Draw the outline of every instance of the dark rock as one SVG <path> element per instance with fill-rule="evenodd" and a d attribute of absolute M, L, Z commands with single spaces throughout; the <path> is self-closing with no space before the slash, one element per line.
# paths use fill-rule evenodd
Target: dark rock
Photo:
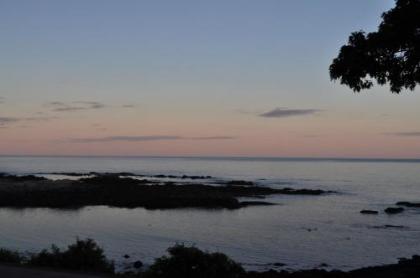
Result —
<path fill-rule="evenodd" d="M 378 214 L 378 211 L 372 210 L 361 210 L 360 213 L 363 214 Z"/>
<path fill-rule="evenodd" d="M 398 206 L 402 206 L 416 208 L 420 208 L 420 203 L 404 202 L 399 202 L 395 204 Z"/>
<path fill-rule="evenodd" d="M 296 271 L 285 271 L 287 270 L 276 271 L 271 269 L 267 271 L 263 272 L 250 271 L 239 277 L 252 278 L 394 278 L 398 277 L 403 278 L 415 278 L 419 277 L 420 269 L 420 256 L 414 256 L 410 259 L 400 259 L 397 264 L 393 264 L 360 268 L 346 272 L 338 270 L 328 271 L 324 269 L 312 269 Z M 323 263 L 319 267 L 326 267 Z"/>
<path fill-rule="evenodd" d="M 149 209 L 165 209 L 194 207 L 195 208 L 216 208 L 236 209 L 252 205 L 271 205 L 271 203 L 257 201 L 241 203 L 238 199 L 242 197 L 251 198 L 263 198 L 269 195 L 279 194 L 294 195 L 319 195 L 328 192 L 321 190 L 284 188 L 278 189 L 260 186 L 239 185 L 231 186 L 215 186 L 197 183 L 164 184 L 160 181 L 134 178 L 112 174 L 98 174 L 91 177 L 84 177 L 78 180 L 58 180 L 54 181 L 33 176 L 21 177 L 12 177 L 5 175 L 0 176 L 0 181 L 8 186 L 0 187 L 0 207 L 41 207 L 75 209 L 87 206 L 96 206 L 100 205 L 131 208 L 142 207 Z M 29 181 L 31 184 L 30 188 L 25 184 Z"/>
<path fill-rule="evenodd" d="M 201 176 L 190 176 L 189 178 L 193 180 L 201 179 L 205 179 L 207 177 Z"/>
<path fill-rule="evenodd" d="M 67 176 L 78 177 L 87 176 L 91 174 L 89 173 L 84 173 L 68 172 L 55 172 L 51 173 L 47 173 L 47 174 L 56 175 L 62 175 Z"/>
<path fill-rule="evenodd" d="M 281 267 L 286 266 L 286 264 L 278 262 L 276 263 L 274 263 L 273 266 L 277 267 Z"/>
<path fill-rule="evenodd" d="M 391 225 L 387 224 L 387 225 L 378 226 L 374 226 L 371 228 L 380 229 L 386 229 L 391 228 L 400 229 L 404 229 L 408 228 L 406 226 L 398 225 Z"/>
<path fill-rule="evenodd" d="M 133 264 L 133 267 L 137 269 L 141 268 L 143 265 L 143 264 L 139 259 L 137 262 L 136 260 Z"/>
<path fill-rule="evenodd" d="M 127 254 L 126 253 L 123 257 L 126 259 L 130 258 L 131 257 Z"/>
<path fill-rule="evenodd" d="M 404 210 L 404 208 L 398 207 L 389 207 L 384 210 L 384 212 L 388 214 L 395 214 L 402 213 Z"/>
<path fill-rule="evenodd" d="M 238 180 L 234 180 L 227 182 L 226 185 L 231 185 L 229 186 L 236 185 L 241 185 L 250 186 L 254 185 L 254 183 L 250 181 Z"/>
<path fill-rule="evenodd" d="M 316 189 L 294 189 L 287 187 L 282 189 L 277 190 L 278 194 L 295 195 L 320 195 L 326 193 L 335 193 L 331 191 L 327 191 Z"/>
<path fill-rule="evenodd" d="M 120 172 L 116 174 L 119 176 L 131 176 L 135 177 L 133 176 L 137 177 L 141 176 L 143 175 L 137 175 L 133 173 L 129 172 Z"/>
<path fill-rule="evenodd" d="M 266 202 L 260 201 L 242 201 L 244 202 L 240 202 L 240 204 L 242 207 L 251 206 L 260 206 L 275 205 L 275 203 Z"/>
<path fill-rule="evenodd" d="M 325 267 L 329 267 L 329 265 L 325 263 L 321 263 L 319 266 L 319 267 L 324 268 Z"/>

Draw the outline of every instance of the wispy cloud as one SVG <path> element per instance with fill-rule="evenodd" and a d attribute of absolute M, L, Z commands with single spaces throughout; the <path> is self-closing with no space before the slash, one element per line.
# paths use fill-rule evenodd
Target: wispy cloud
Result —
<path fill-rule="evenodd" d="M 136 142 L 159 141 L 164 141 L 187 140 L 226 140 L 237 139 L 233 136 L 219 136 L 197 137 L 187 137 L 175 135 L 149 135 L 147 136 L 110 136 L 106 137 L 86 138 L 72 138 L 66 141 L 68 142 L 75 143 L 84 143 L 107 142 L 119 142 L 117 141 L 126 142 Z"/>
<path fill-rule="evenodd" d="M 56 119 L 60 119 L 58 117 L 52 116 L 40 116 L 38 117 L 25 117 L 20 119 L 20 120 L 25 121 L 38 121 L 42 122 L 43 121 L 47 121 Z"/>
<path fill-rule="evenodd" d="M 280 118 L 296 116 L 314 115 L 322 111 L 321 109 L 301 109 L 281 108 L 275 108 L 275 109 L 259 114 L 260 117 L 273 118 Z"/>
<path fill-rule="evenodd" d="M 420 137 L 420 131 L 412 131 L 410 132 L 401 132 L 387 133 L 384 134 L 388 135 L 398 136 L 409 137 Z"/>
<path fill-rule="evenodd" d="M 51 102 L 47 103 L 47 106 L 51 107 L 53 112 L 71 112 L 85 110 L 92 110 L 105 108 L 107 106 L 102 103 L 94 101 L 75 101 L 70 103 L 66 103 L 58 101 L 53 101 L 55 102 Z"/>
<path fill-rule="evenodd" d="M 77 104 L 83 105 L 88 109 L 100 109 L 106 107 L 105 105 L 99 102 L 93 101 L 75 101 L 77 102 L 73 102 Z"/>
<path fill-rule="evenodd" d="M 102 142 L 108 142 L 121 141 L 130 142 L 151 141 L 159 141 L 178 140 L 182 138 L 178 136 L 162 135 L 153 135 L 151 136 L 111 136 L 107 137 L 89 138 L 73 138 L 69 140 L 70 142 L 77 143 L 81 143 Z"/>
<path fill-rule="evenodd" d="M 0 126 L 4 126 L 6 125 L 15 123 L 19 121 L 20 120 L 19 118 L 9 117 L 0 117 Z"/>
<path fill-rule="evenodd" d="M 228 140 L 237 139 L 237 137 L 233 136 L 209 136 L 207 137 L 196 137 L 184 138 L 182 139 L 199 140 Z"/>
<path fill-rule="evenodd" d="M 137 106 L 133 104 L 123 104 L 122 107 L 125 108 L 134 108 Z"/>
<path fill-rule="evenodd" d="M 12 124 L 24 122 L 42 121 L 46 121 L 58 118 L 56 117 L 51 117 L 45 116 L 43 117 L 4 117 L 0 117 L 0 126 L 4 127 Z"/>

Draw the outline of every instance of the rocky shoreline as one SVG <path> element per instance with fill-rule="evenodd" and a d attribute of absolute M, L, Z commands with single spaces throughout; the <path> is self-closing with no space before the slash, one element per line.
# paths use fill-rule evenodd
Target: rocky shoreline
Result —
<path fill-rule="evenodd" d="M 295 189 L 287 187 L 279 189 L 259 186 L 250 181 L 231 181 L 222 183 L 216 186 L 203 183 L 191 182 L 187 183 L 149 179 L 143 176 L 126 173 L 91 173 L 85 174 L 65 173 L 69 175 L 81 177 L 76 180 L 65 179 L 59 180 L 51 180 L 41 176 L 30 175 L 22 176 L 0 174 L 0 207 L 15 207 L 19 208 L 32 207 L 40 207 L 74 209 L 86 206 L 95 206 L 100 205 L 131 208 L 142 207 L 148 209 L 197 208 L 218 209 L 216 208 L 235 209 L 255 205 L 273 205 L 273 203 L 253 200 L 241 201 L 240 198 L 250 198 L 263 199 L 268 196 L 277 194 L 290 195 L 321 195 L 333 192 L 316 189 Z M 208 176 L 173 176 L 177 178 L 194 180 L 211 178 Z M 160 179 L 172 176 L 159 175 Z"/>

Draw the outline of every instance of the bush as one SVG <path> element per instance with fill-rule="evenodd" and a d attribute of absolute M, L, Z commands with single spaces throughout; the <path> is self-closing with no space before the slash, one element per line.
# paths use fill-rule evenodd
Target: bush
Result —
<path fill-rule="evenodd" d="M 36 266 L 41 266 L 86 271 L 110 273 L 114 273 L 114 264 L 105 257 L 103 249 L 100 248 L 94 240 L 90 239 L 83 240 L 77 239 L 75 244 L 69 245 L 67 250 L 62 251 L 53 244 L 50 250 L 45 249 L 38 253 L 31 256 L 28 262 L 29 265 Z"/>
<path fill-rule="evenodd" d="M 10 263 L 21 264 L 24 259 L 18 252 L 9 250 L 7 249 L 0 248 L 0 262 L 5 263 Z"/>
<path fill-rule="evenodd" d="M 238 264 L 222 253 L 212 253 L 204 252 L 195 247 L 187 247 L 178 244 L 168 249 L 170 256 L 166 256 L 156 259 L 155 263 L 150 268 L 144 275 L 145 277 L 174 278 L 180 277 L 185 278 L 194 278 L 198 277 L 203 278 L 234 278 L 238 277 L 244 273 L 244 269 Z"/>

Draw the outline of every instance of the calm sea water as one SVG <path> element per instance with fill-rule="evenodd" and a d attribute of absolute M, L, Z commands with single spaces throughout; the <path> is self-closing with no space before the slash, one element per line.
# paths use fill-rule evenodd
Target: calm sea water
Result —
<path fill-rule="evenodd" d="M 129 254 L 132 260 L 140 259 L 149 264 L 153 259 L 164 254 L 166 248 L 177 243 L 193 244 L 207 250 L 224 252 L 250 269 L 263 269 L 274 268 L 273 263 L 284 263 L 288 269 L 313 268 L 325 262 L 331 268 L 345 269 L 396 262 L 397 258 L 420 254 L 420 209 L 408 209 L 402 214 L 389 216 L 383 213 L 376 215 L 363 215 L 358 212 L 362 209 L 382 210 L 398 201 L 420 201 L 420 161 L 390 160 L 272 159 L 254 158 L 134 158 L 112 157 L 108 158 L 68 157 L 0 157 L 0 172 L 20 174 L 58 172 L 85 172 L 89 171 L 108 172 L 131 172 L 139 174 L 210 175 L 218 179 L 241 179 L 254 181 L 262 185 L 275 187 L 312 188 L 336 191 L 340 193 L 324 196 L 274 196 L 267 199 L 279 205 L 263 207 L 250 207 L 237 210 L 212 210 L 190 209 L 162 210 L 128 209 L 101 207 L 92 207 L 71 211 L 48 209 L 0 209 L 0 246 L 14 249 L 35 251 L 55 243 L 62 247 L 71 242 L 77 237 L 93 237 L 105 248 L 108 256 L 114 259 L 120 266 L 125 263 L 124 254 Z M 404 226 L 403 228 L 384 228 L 385 225 Z"/>

